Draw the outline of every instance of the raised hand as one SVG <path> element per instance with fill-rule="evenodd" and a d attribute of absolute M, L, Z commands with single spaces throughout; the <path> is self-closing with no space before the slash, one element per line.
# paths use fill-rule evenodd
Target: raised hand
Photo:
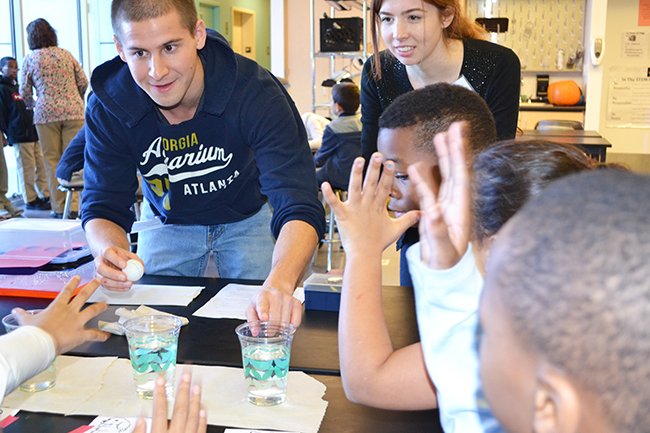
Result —
<path fill-rule="evenodd" d="M 439 162 L 441 182 L 437 198 L 432 187 L 432 175 L 419 163 L 408 168 L 409 177 L 416 187 L 416 191 L 420 200 L 421 216 L 419 225 L 421 256 L 421 260 L 432 269 L 447 269 L 453 267 L 465 254 L 470 239 L 471 227 L 471 209 L 470 174 L 465 155 L 465 147 L 463 135 L 464 126 L 463 122 L 454 122 L 446 133 L 440 133 L 435 136 L 434 143 Z"/>
<path fill-rule="evenodd" d="M 396 167 L 392 161 L 386 161 L 383 172 L 380 177 L 383 156 L 379 153 L 374 153 L 371 158 L 365 180 L 363 181 L 363 172 L 364 162 L 363 158 L 356 158 L 351 173 L 348 191 L 348 198 L 347 202 L 342 202 L 335 196 L 330 185 L 326 181 L 321 188 L 325 199 L 336 215 L 336 219 L 342 242 L 347 254 L 380 254 L 384 249 L 397 240 L 404 231 L 418 221 L 418 211 L 409 212 L 396 219 L 390 217 L 387 208 L 387 203 Z"/>

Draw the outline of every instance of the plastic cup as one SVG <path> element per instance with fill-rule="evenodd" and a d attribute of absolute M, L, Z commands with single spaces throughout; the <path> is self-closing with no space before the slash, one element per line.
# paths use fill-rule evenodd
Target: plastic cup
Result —
<path fill-rule="evenodd" d="M 246 323 L 237 327 L 236 331 L 241 344 L 245 381 L 247 388 L 249 402 L 262 406 L 268 406 L 280 404 L 285 401 L 290 359 L 291 344 L 296 327 L 288 323 L 279 321 L 262 322 L 256 321 Z"/>
<path fill-rule="evenodd" d="M 163 376 L 166 383 L 166 395 L 169 397 L 173 395 L 178 341 L 178 337 L 182 321 L 178 318 L 159 315 L 152 315 L 134 318 L 126 321 L 123 325 L 128 340 L 129 352 L 134 378 L 136 385 L 136 393 L 140 398 L 153 399 L 155 379 L 159 376 Z"/>
<path fill-rule="evenodd" d="M 46 390 L 56 385 L 57 358 L 56 357 L 47 369 L 21 384 L 18 388 L 22 391 L 31 392 L 37 392 Z M 20 326 L 16 320 L 12 315 L 8 315 L 1 319 L 7 333 L 14 331 Z M 33 315 L 37 314 L 43 311 L 42 309 L 37 309 L 35 310 L 28 310 L 27 313 Z"/>

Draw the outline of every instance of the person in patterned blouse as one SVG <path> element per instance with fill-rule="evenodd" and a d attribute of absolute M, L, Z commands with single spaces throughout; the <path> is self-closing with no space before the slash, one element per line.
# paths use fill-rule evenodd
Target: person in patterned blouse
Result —
<path fill-rule="evenodd" d="M 25 57 L 22 68 L 20 94 L 29 108 L 34 107 L 34 120 L 38 133 L 43 153 L 52 209 L 51 217 L 62 218 L 65 196 L 58 188 L 59 184 L 55 176 L 55 170 L 61 156 L 71 140 L 84 125 L 84 95 L 88 87 L 88 81 L 80 65 L 70 52 L 57 46 L 57 37 L 55 31 L 45 19 L 39 18 L 29 23 L 27 27 L 28 43 L 31 52 Z M 65 217 L 76 217 L 77 203 L 73 202 L 71 207 L 72 211 Z M 34 88 L 37 98 L 34 102 L 33 92 Z"/>

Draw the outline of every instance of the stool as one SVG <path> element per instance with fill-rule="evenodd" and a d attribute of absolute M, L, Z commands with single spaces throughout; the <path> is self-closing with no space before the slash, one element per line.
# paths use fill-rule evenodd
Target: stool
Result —
<path fill-rule="evenodd" d="M 341 242 L 340 238 L 335 238 L 336 225 L 335 214 L 331 207 L 329 209 L 329 220 L 326 221 L 328 226 L 326 234 L 317 247 L 312 260 L 312 264 L 314 262 L 321 244 L 325 243 L 328 247 L 327 264 L 326 269 L 328 273 L 332 268 L 332 250 L 333 244 L 340 244 Z M 347 191 L 338 189 L 334 189 L 333 192 L 336 197 L 340 200 L 346 200 Z M 324 197 L 322 201 L 324 207 L 326 207 L 326 202 Z"/>
<path fill-rule="evenodd" d="M 63 214 L 63 219 L 69 219 L 69 213 L 72 200 L 72 194 L 75 192 L 80 192 L 84 190 L 84 184 L 76 184 L 72 185 L 64 186 L 59 184 L 58 189 L 59 190 L 66 193 L 66 197 L 65 202 Z M 81 208 L 81 203 L 79 203 L 79 208 Z"/>

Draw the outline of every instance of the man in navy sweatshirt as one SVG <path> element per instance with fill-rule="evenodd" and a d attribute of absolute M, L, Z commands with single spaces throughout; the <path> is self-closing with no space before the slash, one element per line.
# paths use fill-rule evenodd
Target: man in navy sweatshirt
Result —
<path fill-rule="evenodd" d="M 86 111 L 86 139 L 82 219 L 102 284 L 110 290 L 129 290 L 132 284 L 122 271 L 129 259 L 142 259 L 147 274 L 192 276 L 203 276 L 211 251 L 221 277 L 264 279 L 264 290 L 255 296 L 246 314 L 249 320 L 282 320 L 300 324 L 302 305 L 292 295 L 325 229 L 323 208 L 318 199 L 315 170 L 302 121 L 289 95 L 278 81 L 257 63 L 234 53 L 225 39 L 219 34 L 206 35 L 205 23 L 198 18 L 194 0 L 113 0 L 112 21 L 119 56 L 95 69 L 91 81 L 93 92 Z M 127 236 L 135 217 L 129 209 L 134 202 L 137 185 L 136 170 L 141 173 L 144 198 L 143 219 L 159 220 L 158 226 L 139 233 L 137 256 L 129 251 Z"/>

